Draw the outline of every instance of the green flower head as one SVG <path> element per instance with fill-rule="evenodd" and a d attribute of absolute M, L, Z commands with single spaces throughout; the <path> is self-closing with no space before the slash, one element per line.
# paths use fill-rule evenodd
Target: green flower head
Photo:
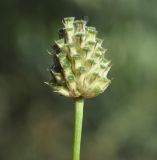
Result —
<path fill-rule="evenodd" d="M 73 17 L 63 18 L 63 23 L 64 27 L 59 30 L 59 35 L 60 39 L 55 41 L 53 47 L 53 54 L 52 54 L 54 61 L 54 65 L 48 69 L 51 73 L 52 77 L 51 81 L 46 82 L 54 91 L 62 95 L 69 97 L 74 97 L 91 98 L 96 96 L 105 91 L 109 85 L 111 81 L 106 77 L 110 69 L 110 61 L 104 58 L 104 56 L 106 49 L 102 47 L 103 40 L 97 37 L 97 31 L 95 27 L 90 27 L 85 24 L 88 23 L 84 20 L 77 20 Z"/>

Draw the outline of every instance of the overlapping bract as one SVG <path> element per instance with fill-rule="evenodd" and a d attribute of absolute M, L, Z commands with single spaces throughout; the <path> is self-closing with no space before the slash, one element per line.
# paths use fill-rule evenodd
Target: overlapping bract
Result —
<path fill-rule="evenodd" d="M 103 41 L 102 39 L 97 38 L 97 31 L 95 27 L 90 27 L 86 26 L 86 20 L 75 20 L 74 17 L 69 17 L 63 19 L 64 28 L 59 31 L 59 35 L 61 39 L 57 40 L 53 46 L 54 54 L 53 52 L 54 64 L 49 70 L 52 76 L 52 80 L 45 83 L 51 86 L 54 91 L 62 95 L 69 97 L 74 97 L 91 98 L 96 96 L 103 92 L 107 88 L 111 81 L 107 77 L 108 72 L 110 69 L 110 61 L 106 60 L 104 56 L 106 49 L 101 46 Z"/>

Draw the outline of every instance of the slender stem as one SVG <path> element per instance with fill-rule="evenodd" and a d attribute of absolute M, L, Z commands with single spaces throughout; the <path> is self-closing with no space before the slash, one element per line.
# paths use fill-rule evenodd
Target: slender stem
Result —
<path fill-rule="evenodd" d="M 74 134 L 74 138 L 73 153 L 73 160 L 80 160 L 80 152 L 81 140 L 82 128 L 83 114 L 84 100 L 82 99 L 75 99 L 75 121 Z"/>

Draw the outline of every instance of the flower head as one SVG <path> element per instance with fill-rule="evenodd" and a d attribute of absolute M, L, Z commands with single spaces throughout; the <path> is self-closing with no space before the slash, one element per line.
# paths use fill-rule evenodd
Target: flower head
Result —
<path fill-rule="evenodd" d="M 111 81 L 106 77 L 110 69 L 110 61 L 104 58 L 104 56 L 106 49 L 102 47 L 103 40 L 97 37 L 97 31 L 95 27 L 90 27 L 85 24 L 88 23 L 84 20 L 77 20 L 73 17 L 63 18 L 63 23 L 64 27 L 59 31 L 59 35 L 60 39 L 56 41 L 52 48 L 53 48 L 53 52 L 54 64 L 53 66 L 49 68 L 50 74 L 51 72 L 52 78 L 50 82 L 46 82 L 54 91 L 62 95 L 69 97 L 74 97 L 91 98 L 96 96 L 103 92 L 107 88 Z"/>

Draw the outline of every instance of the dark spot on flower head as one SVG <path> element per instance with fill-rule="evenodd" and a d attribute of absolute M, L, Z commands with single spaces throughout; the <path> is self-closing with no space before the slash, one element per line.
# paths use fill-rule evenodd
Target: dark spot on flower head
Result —
<path fill-rule="evenodd" d="M 57 62 L 53 65 L 49 65 L 46 70 L 49 72 L 50 72 L 50 73 L 53 77 L 53 71 L 59 73 L 61 72 L 62 68 L 59 62 Z"/>
<path fill-rule="evenodd" d="M 55 64 L 53 68 L 55 72 L 56 72 L 60 73 L 62 69 L 61 65 L 59 64 Z"/>
<path fill-rule="evenodd" d="M 56 45 L 58 44 L 54 44 L 52 47 L 53 50 L 55 54 L 59 54 L 60 52 L 60 48 Z"/>
<path fill-rule="evenodd" d="M 59 60 L 56 55 L 55 55 L 53 59 L 54 65 L 53 66 L 53 70 L 56 72 L 60 72 L 61 74 L 62 69 L 61 65 L 59 61 Z"/>
<path fill-rule="evenodd" d="M 59 29 L 58 34 L 59 32 L 59 38 L 64 38 L 65 34 L 65 33 L 64 29 L 60 28 L 62 29 Z"/>

